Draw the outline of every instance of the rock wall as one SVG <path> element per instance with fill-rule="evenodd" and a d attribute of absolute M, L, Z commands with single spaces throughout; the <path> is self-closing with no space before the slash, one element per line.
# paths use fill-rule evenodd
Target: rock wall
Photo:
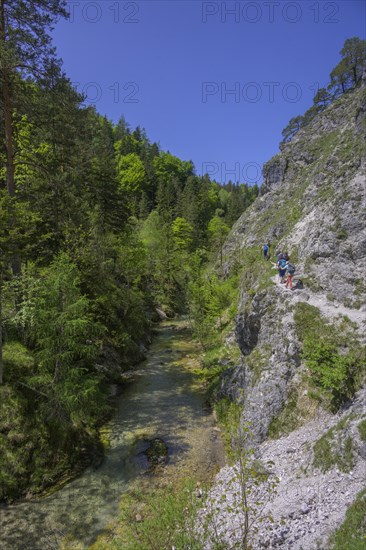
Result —
<path fill-rule="evenodd" d="M 293 515 L 297 523 L 288 516 L 290 524 L 281 531 L 280 523 L 272 529 L 272 535 L 256 539 L 254 547 L 320 549 L 332 531 L 342 522 L 347 507 L 354 499 L 361 486 L 360 471 L 366 471 L 365 446 L 356 436 L 357 426 L 366 416 L 362 401 L 366 393 L 359 394 L 334 416 L 326 411 L 309 396 L 308 372 L 301 358 L 301 344 L 298 338 L 294 316 L 296 304 L 304 302 L 316 307 L 324 318 L 333 323 L 340 323 L 345 315 L 358 340 L 364 343 L 366 330 L 365 286 L 364 279 L 366 264 L 365 218 L 366 157 L 366 88 L 362 86 L 338 99 L 307 126 L 298 132 L 282 151 L 266 164 L 260 196 L 236 223 L 224 247 L 226 274 L 239 259 L 247 273 L 243 276 L 236 325 L 236 337 L 242 356 L 240 364 L 226 371 L 222 380 L 221 395 L 235 399 L 243 405 L 243 421 L 251 423 L 252 439 L 257 457 L 275 459 L 275 468 L 292 487 L 305 487 L 317 477 L 317 493 L 327 495 L 327 485 L 332 476 L 341 475 L 335 467 L 322 477 L 311 461 L 314 454 L 314 444 L 352 410 L 352 426 L 340 426 L 338 442 L 343 441 L 350 429 L 353 434 L 354 446 L 352 469 L 357 472 L 357 479 L 349 483 L 346 497 L 335 493 L 326 498 L 319 497 L 314 513 L 309 495 L 303 495 L 297 503 L 301 507 Z M 288 251 L 297 268 L 295 279 L 301 278 L 304 282 L 304 290 L 287 291 L 277 280 L 275 270 L 269 276 L 267 266 L 250 278 L 246 255 L 248 250 L 257 250 L 260 262 L 260 246 L 268 241 L 273 260 L 277 251 Z M 288 437 L 272 441 L 267 439 L 274 421 L 293 406 L 298 416 Z M 278 523 L 286 514 L 286 484 L 281 482 L 275 510 Z M 347 486 L 347 479 L 343 475 L 340 487 Z M 309 466 L 306 473 L 301 466 L 306 462 Z M 230 477 L 230 468 L 221 480 Z M 223 525 L 233 519 L 223 520 Z"/>

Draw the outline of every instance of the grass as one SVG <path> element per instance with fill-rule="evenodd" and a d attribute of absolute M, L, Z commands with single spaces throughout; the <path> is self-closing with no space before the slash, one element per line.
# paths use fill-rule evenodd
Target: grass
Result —
<path fill-rule="evenodd" d="M 357 495 L 357 496 L 354 502 L 347 511 L 345 519 L 341 526 L 336 531 L 332 536 L 329 542 L 329 546 L 331 550 L 364 550 L 366 545 L 366 488 Z"/>
<path fill-rule="evenodd" d="M 348 472 L 353 468 L 354 458 L 354 451 L 352 439 L 350 436 L 344 437 L 342 439 L 343 431 L 347 424 L 353 417 L 350 415 L 343 419 L 335 426 L 326 432 L 314 445 L 314 456 L 313 465 L 325 472 L 336 466 L 343 472 Z"/>
<path fill-rule="evenodd" d="M 200 550 L 202 546 L 196 534 L 194 521 L 201 502 L 197 495 L 195 480 L 190 478 L 182 478 L 167 486 L 160 488 L 155 486 L 147 488 L 134 488 L 122 498 L 120 505 L 120 515 L 113 534 L 113 539 L 102 537 L 91 546 L 92 550 L 112 549 L 135 550 L 155 550 L 176 548 L 178 550 L 189 548 L 193 550 Z"/>
<path fill-rule="evenodd" d="M 324 320 L 322 319 L 320 311 L 317 307 L 307 304 L 303 302 L 296 303 L 294 317 L 296 328 L 296 332 L 299 339 L 302 343 L 308 334 L 314 335 L 324 328 L 326 324 Z"/>
<path fill-rule="evenodd" d="M 362 420 L 358 425 L 358 429 L 360 437 L 362 441 L 366 442 L 366 419 L 364 420 Z"/>

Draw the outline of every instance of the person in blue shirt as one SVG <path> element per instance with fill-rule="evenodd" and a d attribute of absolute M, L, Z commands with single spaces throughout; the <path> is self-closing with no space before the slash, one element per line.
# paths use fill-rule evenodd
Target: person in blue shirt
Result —
<path fill-rule="evenodd" d="M 285 281 L 285 277 L 287 270 L 287 262 L 284 258 L 280 258 L 277 263 L 279 277 L 279 281 L 280 283 L 284 283 Z"/>
<path fill-rule="evenodd" d="M 269 248 L 268 244 L 264 244 L 263 247 L 263 256 L 267 261 L 269 258 Z"/>

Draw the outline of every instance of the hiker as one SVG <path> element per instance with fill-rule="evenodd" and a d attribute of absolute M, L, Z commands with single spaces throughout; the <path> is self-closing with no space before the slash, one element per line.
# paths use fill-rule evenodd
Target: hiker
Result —
<path fill-rule="evenodd" d="M 269 258 L 269 248 L 268 244 L 264 244 L 263 247 L 263 255 L 264 259 L 268 260 Z"/>
<path fill-rule="evenodd" d="M 285 287 L 288 288 L 289 285 L 290 289 L 290 290 L 294 290 L 293 288 L 292 279 L 294 274 L 296 270 L 295 266 L 294 266 L 289 262 L 287 262 L 286 267 L 287 276 L 286 283 Z"/>
<path fill-rule="evenodd" d="M 280 283 L 284 283 L 285 281 L 285 277 L 287 269 L 287 263 L 285 259 L 283 258 L 282 258 L 278 260 L 277 265 L 279 277 L 279 281 Z"/>

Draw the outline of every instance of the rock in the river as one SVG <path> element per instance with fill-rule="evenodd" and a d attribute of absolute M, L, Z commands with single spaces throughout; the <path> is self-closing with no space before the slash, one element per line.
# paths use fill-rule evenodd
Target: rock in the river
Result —
<path fill-rule="evenodd" d="M 162 439 L 158 438 L 153 438 L 150 442 L 149 446 L 145 452 L 146 455 L 151 466 L 154 467 L 154 466 L 166 464 L 168 457 L 168 448 L 166 444 Z"/>

